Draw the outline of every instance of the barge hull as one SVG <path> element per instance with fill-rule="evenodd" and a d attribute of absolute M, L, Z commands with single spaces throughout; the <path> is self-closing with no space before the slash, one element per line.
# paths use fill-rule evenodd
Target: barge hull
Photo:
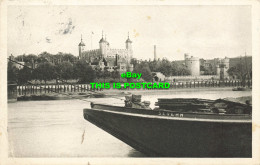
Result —
<path fill-rule="evenodd" d="M 105 110 L 93 109 L 84 109 L 84 118 L 112 135 L 148 156 L 163 157 L 224 157 L 229 158 L 237 157 L 248 158 L 252 157 L 252 124 L 249 122 L 225 122 L 202 120 L 185 120 L 177 118 L 173 119 L 148 115 L 142 115 L 140 114 L 136 115 L 120 112 L 114 112 Z"/>

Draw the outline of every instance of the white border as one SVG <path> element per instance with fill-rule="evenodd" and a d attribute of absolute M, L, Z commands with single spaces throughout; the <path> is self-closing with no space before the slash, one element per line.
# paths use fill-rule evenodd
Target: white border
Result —
<path fill-rule="evenodd" d="M 147 164 L 151 165 L 156 164 L 176 164 L 180 165 L 187 164 L 203 164 L 210 165 L 222 164 L 220 165 L 229 164 L 248 164 L 260 165 L 260 106 L 259 107 L 260 95 L 259 93 L 260 89 L 259 66 L 258 62 L 260 62 L 260 1 L 254 0 L 232 0 L 228 1 L 202 0 L 191 1 L 189 0 L 185 1 L 175 0 L 170 1 L 168 0 L 136 0 L 132 1 L 128 0 L 112 0 L 108 1 L 100 0 L 81 0 L 76 2 L 72 0 L 56 0 L 52 1 L 48 0 L 14 0 L 10 1 L 4 0 L 0 0 L 0 68 L 0 141 L 0 164 L 17 164 L 21 165 L 26 164 L 66 164 L 70 165 L 77 164 L 113 164 L 113 165 L 120 164 Z M 253 66 L 253 89 L 252 93 L 253 97 L 253 148 L 253 158 L 9 158 L 8 155 L 7 118 L 7 54 L 7 6 L 10 5 L 252 5 L 252 44 Z"/>

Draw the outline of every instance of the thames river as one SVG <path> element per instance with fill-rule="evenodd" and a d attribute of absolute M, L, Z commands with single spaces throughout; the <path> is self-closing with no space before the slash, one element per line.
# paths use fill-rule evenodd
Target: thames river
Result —
<path fill-rule="evenodd" d="M 9 147 L 9 156 L 14 157 L 144 157 L 144 155 L 126 144 L 87 121 L 83 117 L 83 108 L 87 108 L 90 107 L 89 101 L 111 104 L 123 105 L 124 101 L 112 98 L 95 98 L 97 99 L 75 100 L 64 100 L 42 101 L 20 101 L 8 104 L 8 125 Z M 184 98 L 191 98 L 193 97 L 209 99 L 214 99 L 230 97 L 251 96 L 251 91 L 233 91 L 229 88 L 222 90 L 217 89 L 213 90 L 198 89 L 188 90 L 180 90 L 163 92 L 161 91 L 157 93 L 154 91 L 143 94 L 142 100 L 147 100 L 151 101 L 152 108 L 158 97 L 159 98 L 175 98 L 179 97 Z M 155 92 L 158 95 L 154 95 Z"/>

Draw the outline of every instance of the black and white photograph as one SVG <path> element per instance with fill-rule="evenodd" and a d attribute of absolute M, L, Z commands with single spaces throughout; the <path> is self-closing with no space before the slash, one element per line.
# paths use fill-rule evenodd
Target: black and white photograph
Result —
<path fill-rule="evenodd" d="M 191 164 L 260 164 L 259 149 L 259 97 L 259 49 L 260 23 L 259 10 L 259 1 L 239 1 L 235 4 L 213 3 L 172 3 L 162 0 L 154 1 L 117 3 L 85 1 L 76 2 L 42 1 L 31 1 L 23 4 L 19 1 L 6 1 L 1 2 L 1 78 L 1 129 L 0 135 L 2 147 L 0 164 L 46 164 L 52 164 L 51 159 L 71 158 L 72 164 L 131 164 L 128 158 L 132 164 Z M 84 162 L 72 161 L 84 158 Z M 37 162 L 31 158 L 40 158 Z M 58 161 L 54 164 L 66 164 Z M 122 161 L 112 163 L 118 159 Z"/>

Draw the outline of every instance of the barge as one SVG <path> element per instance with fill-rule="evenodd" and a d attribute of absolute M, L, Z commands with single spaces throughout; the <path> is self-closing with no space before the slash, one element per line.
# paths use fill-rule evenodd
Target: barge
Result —
<path fill-rule="evenodd" d="M 135 107 L 119 106 L 91 103 L 91 108 L 84 109 L 84 118 L 88 121 L 99 127 L 132 147 L 148 156 L 157 157 L 223 157 L 227 158 L 232 157 L 237 157 L 248 158 L 252 157 L 252 116 L 250 110 L 250 105 L 241 105 L 243 111 L 230 111 L 219 108 L 215 109 L 211 107 L 207 112 L 207 106 L 223 105 L 227 108 L 229 104 L 233 105 L 235 103 L 207 100 L 198 100 L 205 104 L 188 104 L 187 101 L 191 102 L 199 99 L 193 99 L 189 100 L 185 99 L 177 100 L 180 105 L 175 107 L 176 99 L 158 99 L 159 108 L 151 109 L 152 108 Z M 234 109 L 239 103 L 229 107 Z M 169 102 L 169 106 L 164 106 Z"/>

